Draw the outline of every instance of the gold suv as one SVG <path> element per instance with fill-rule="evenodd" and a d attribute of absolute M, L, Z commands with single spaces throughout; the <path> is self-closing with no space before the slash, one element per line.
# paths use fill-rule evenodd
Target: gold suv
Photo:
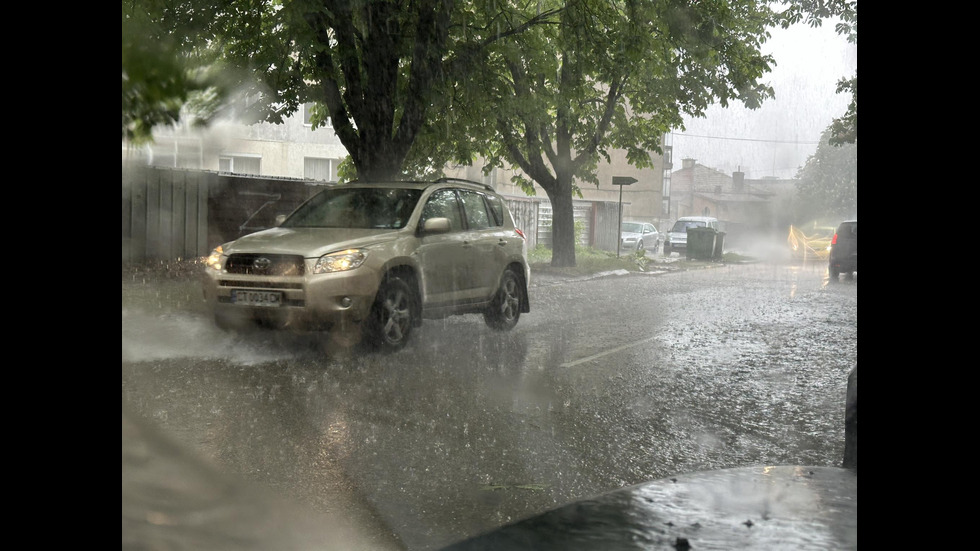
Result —
<path fill-rule="evenodd" d="M 219 328 L 236 329 L 257 324 L 272 328 L 323 331 L 352 336 L 347 342 L 362 342 L 389 352 L 403 347 L 421 320 L 473 313 L 482 314 L 489 328 L 509 331 L 529 309 L 528 288 L 530 276 L 525 235 L 516 227 L 504 200 L 488 186 L 462 180 L 442 179 L 432 182 L 353 183 L 331 186 L 306 201 L 276 227 L 263 230 L 218 246 L 208 258 L 204 292 Z"/>

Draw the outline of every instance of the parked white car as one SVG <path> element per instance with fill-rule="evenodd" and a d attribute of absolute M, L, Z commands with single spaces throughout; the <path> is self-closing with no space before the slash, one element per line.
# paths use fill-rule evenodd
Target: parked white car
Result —
<path fill-rule="evenodd" d="M 660 242 L 660 235 L 656 227 L 651 223 L 632 221 L 622 222 L 620 242 L 620 250 L 637 251 L 649 250 L 654 253 L 659 250 Z"/>

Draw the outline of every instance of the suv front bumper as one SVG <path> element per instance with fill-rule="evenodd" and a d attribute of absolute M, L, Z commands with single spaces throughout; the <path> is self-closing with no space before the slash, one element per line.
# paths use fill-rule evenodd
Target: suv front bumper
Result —
<path fill-rule="evenodd" d="M 309 330 L 327 330 L 336 326 L 348 326 L 359 323 L 369 315 L 380 281 L 380 275 L 367 265 L 349 271 L 301 276 L 277 276 L 267 277 L 223 273 L 209 269 L 204 282 L 204 296 L 216 318 L 236 325 L 254 321 L 280 328 L 286 327 Z M 270 297 L 275 299 L 258 305 L 253 297 Z"/>

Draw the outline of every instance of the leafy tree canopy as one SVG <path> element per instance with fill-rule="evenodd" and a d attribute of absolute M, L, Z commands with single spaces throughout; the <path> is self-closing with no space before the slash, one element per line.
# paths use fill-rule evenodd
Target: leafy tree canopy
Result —
<path fill-rule="evenodd" d="M 241 90 L 248 100 L 237 107 L 249 119 L 278 123 L 309 101 L 321 106 L 314 116 L 314 127 L 322 126 L 329 119 L 361 178 L 385 178 L 398 176 L 418 135 L 437 113 L 432 109 L 448 91 L 447 84 L 480 68 L 468 62 L 472 54 L 501 37 L 548 21 L 555 13 L 547 11 L 530 13 L 527 19 L 519 19 L 525 13 L 493 0 L 421 0 L 410 2 L 379 0 L 174 0 L 124 1 L 124 10 L 143 11 L 143 17 L 158 29 L 175 50 L 195 52 L 198 61 L 220 62 L 230 80 L 218 91 Z M 432 158 L 432 165 L 443 159 Z"/>
<path fill-rule="evenodd" d="M 823 134 L 815 154 L 810 157 L 800 171 L 797 177 L 798 205 L 797 220 L 807 220 L 821 218 L 833 218 L 840 219 L 856 217 L 857 209 L 857 143 L 846 143 L 834 146 L 830 142 L 832 132 L 829 128 Z"/>
<path fill-rule="evenodd" d="M 772 92 L 757 80 L 769 70 L 771 59 L 759 50 L 775 20 L 767 2 L 756 0 L 546 0 L 524 3 L 489 0 L 418 0 L 406 3 L 377 0 L 124 0 L 124 129 L 127 115 L 146 126 L 180 116 L 174 108 L 187 90 L 210 91 L 216 99 L 238 88 L 248 93 L 239 110 L 263 121 L 280 122 L 307 102 L 315 102 L 314 126 L 328 119 L 351 156 L 352 172 L 365 179 L 396 177 L 407 169 L 414 173 L 437 170 L 449 160 L 468 163 L 482 156 L 492 167 L 507 163 L 522 168 L 525 189 L 532 190 L 531 179 L 545 189 L 555 209 L 553 265 L 575 265 L 571 203 L 578 182 L 596 183 L 595 166 L 612 149 L 625 149 L 630 162 L 639 167 L 651 166 L 650 151 L 659 151 L 662 133 L 682 125 L 682 113 L 700 117 L 709 104 L 737 101 L 755 108 Z M 162 76 L 143 73 L 167 101 L 158 101 L 145 111 L 126 104 L 127 81 L 136 89 L 135 69 L 146 60 L 160 64 Z M 224 81 L 191 80 L 204 67 L 221 67 Z M 146 33 L 148 28 L 157 44 L 147 52 L 125 37 Z M 158 100 L 144 92 L 139 98 Z"/>
<path fill-rule="evenodd" d="M 148 0 L 142 4 L 126 0 L 122 1 L 122 138 L 137 144 L 152 140 L 151 132 L 155 126 L 172 124 L 188 119 L 204 125 L 215 113 L 225 99 L 225 83 L 224 74 L 211 51 L 206 48 L 196 49 L 188 47 L 188 41 L 166 27 L 152 12 L 163 9 L 164 3 Z"/>
<path fill-rule="evenodd" d="M 701 116 L 710 104 L 737 101 L 754 108 L 773 93 L 769 87 L 757 81 L 770 69 L 771 57 L 760 54 L 760 48 L 776 18 L 766 4 L 754 1 L 729 1 L 631 0 L 627 1 L 580 0 L 565 2 L 541 2 L 526 9 L 533 10 L 555 6 L 556 22 L 502 38 L 480 52 L 474 63 L 484 70 L 452 83 L 452 108 L 439 111 L 448 114 L 447 125 L 467 130 L 452 143 L 459 158 L 482 156 L 490 168 L 508 163 L 520 170 L 514 180 L 531 195 L 537 183 L 547 193 L 553 209 L 553 266 L 571 266 L 575 264 L 572 200 L 581 182 L 598 185 L 596 170 L 599 159 L 609 160 L 610 149 L 625 149 L 628 161 L 638 167 L 652 167 L 651 151 L 660 152 L 662 134 L 683 125 L 683 114 Z"/>

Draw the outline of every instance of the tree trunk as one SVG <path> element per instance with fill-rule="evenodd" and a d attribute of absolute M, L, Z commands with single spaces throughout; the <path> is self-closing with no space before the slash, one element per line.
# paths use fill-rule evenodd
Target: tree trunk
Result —
<path fill-rule="evenodd" d="M 559 179 L 554 190 L 545 189 L 552 206 L 552 256 L 551 267 L 576 267 L 575 248 L 574 219 L 574 212 L 570 177 L 568 182 Z"/>
<path fill-rule="evenodd" d="M 364 145 L 361 139 L 360 149 L 363 154 L 354 162 L 357 169 L 357 180 L 362 181 L 372 182 L 398 180 L 402 178 L 401 169 L 405 156 L 398 147 L 390 143 L 368 146 Z M 365 151 L 369 152 L 363 155 Z"/>

